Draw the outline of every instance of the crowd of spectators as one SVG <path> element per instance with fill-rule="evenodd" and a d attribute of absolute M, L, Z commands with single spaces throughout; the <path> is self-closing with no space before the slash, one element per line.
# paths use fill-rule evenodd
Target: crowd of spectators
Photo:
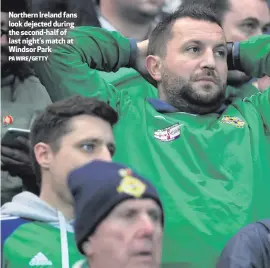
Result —
<path fill-rule="evenodd" d="M 270 2 L 266 0 L 81 0 L 1 0 L 1 105 L 3 122 L 1 128 L 1 221 L 2 267 L 10 268 L 35 266 L 41 267 L 142 268 L 270 268 L 270 34 Z M 76 13 L 75 29 L 68 29 L 68 37 L 73 39 L 73 44 L 55 44 L 47 60 L 36 62 L 9 61 L 9 16 L 10 12 L 59 12 Z M 29 135 L 15 137 L 12 146 L 3 142 L 12 131 L 19 133 L 23 130 L 30 130 Z M 5 124 L 6 117 L 11 117 L 11 124 Z"/>

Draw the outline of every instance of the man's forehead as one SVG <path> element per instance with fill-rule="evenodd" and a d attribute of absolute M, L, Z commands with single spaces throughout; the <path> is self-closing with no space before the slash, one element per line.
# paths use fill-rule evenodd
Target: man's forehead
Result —
<path fill-rule="evenodd" d="M 79 115 L 72 117 L 69 121 L 69 127 L 74 131 L 79 130 L 77 131 L 81 131 L 82 128 L 94 130 L 100 130 L 104 128 L 104 127 L 108 128 L 107 127 L 111 128 L 110 124 L 102 118 L 95 115 L 88 115 L 84 114 L 86 115 Z"/>
<path fill-rule="evenodd" d="M 152 199 L 148 199 L 150 198 L 146 199 L 129 199 L 122 202 L 116 207 L 116 210 L 120 211 L 128 209 L 144 210 L 144 209 L 148 210 L 149 209 L 153 209 L 160 210 L 160 209 L 157 203 Z"/>
<path fill-rule="evenodd" d="M 189 40 L 195 40 L 203 42 L 208 41 L 219 44 L 224 42 L 225 44 L 225 36 L 223 30 L 218 24 L 208 21 L 192 19 L 193 18 L 181 18 L 176 21 L 172 28 L 172 33 L 173 39 L 178 39 L 184 42 L 188 41 Z"/>
<path fill-rule="evenodd" d="M 85 115 L 79 115 L 81 116 L 76 116 L 72 118 L 69 122 L 67 126 L 67 132 L 65 136 L 66 138 L 78 141 L 88 141 L 92 140 L 98 142 L 110 143 L 114 143 L 114 138 L 111 125 L 106 121 L 100 118 L 95 116 Z"/>

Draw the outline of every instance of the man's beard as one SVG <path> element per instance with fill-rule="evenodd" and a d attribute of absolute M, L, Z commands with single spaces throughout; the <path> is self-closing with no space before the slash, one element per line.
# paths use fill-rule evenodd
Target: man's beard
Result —
<path fill-rule="evenodd" d="M 226 84 L 221 81 L 220 79 L 215 76 L 212 70 L 207 70 L 204 76 L 208 76 L 214 79 L 216 84 L 211 83 L 211 84 L 206 83 L 205 85 L 195 85 L 196 77 L 190 81 L 186 81 L 180 77 L 176 77 L 170 74 L 166 71 L 164 71 L 161 84 L 164 97 L 166 102 L 178 109 L 179 111 L 197 114 L 205 114 L 217 111 L 221 107 L 225 100 Z"/>

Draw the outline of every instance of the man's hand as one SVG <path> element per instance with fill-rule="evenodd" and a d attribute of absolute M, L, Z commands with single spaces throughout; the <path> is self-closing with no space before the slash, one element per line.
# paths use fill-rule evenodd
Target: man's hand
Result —
<path fill-rule="evenodd" d="M 149 41 L 147 40 L 137 43 L 137 50 L 138 54 L 136 60 L 136 67 L 135 65 L 136 70 L 144 76 L 148 74 L 149 76 L 147 69 L 146 70 L 145 60 L 147 56 L 147 53 Z"/>
<path fill-rule="evenodd" d="M 17 176 L 21 178 L 25 187 L 32 192 L 36 193 L 37 189 L 37 184 L 35 176 L 32 167 L 29 154 L 30 148 L 29 140 L 24 137 L 16 137 L 16 142 L 20 145 L 19 148 L 12 148 L 2 145 L 1 148 L 1 170 L 8 171 L 11 176 Z"/>
<path fill-rule="evenodd" d="M 270 77 L 266 76 L 263 77 L 258 79 L 254 82 L 251 84 L 254 86 L 261 92 L 265 91 L 266 89 L 270 88 Z"/>
<path fill-rule="evenodd" d="M 144 40 L 144 41 L 137 43 L 137 52 L 138 54 L 136 60 L 136 64 L 134 67 L 148 82 L 155 86 L 156 86 L 156 82 L 151 76 L 148 71 L 147 71 L 145 62 L 146 60 L 148 48 L 149 40 Z"/>
<path fill-rule="evenodd" d="M 263 77 L 258 79 L 258 89 L 262 92 L 269 88 L 270 86 L 270 78 L 269 76 L 265 76 Z"/>

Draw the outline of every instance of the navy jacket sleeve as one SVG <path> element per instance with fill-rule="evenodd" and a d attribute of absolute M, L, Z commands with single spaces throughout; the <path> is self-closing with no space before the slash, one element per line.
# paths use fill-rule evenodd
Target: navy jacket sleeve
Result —
<path fill-rule="evenodd" d="M 264 221 L 258 222 L 247 226 L 240 230 L 228 243 L 225 247 L 219 259 L 216 267 L 219 268 L 270 268 L 270 220 L 266 220 Z"/>

